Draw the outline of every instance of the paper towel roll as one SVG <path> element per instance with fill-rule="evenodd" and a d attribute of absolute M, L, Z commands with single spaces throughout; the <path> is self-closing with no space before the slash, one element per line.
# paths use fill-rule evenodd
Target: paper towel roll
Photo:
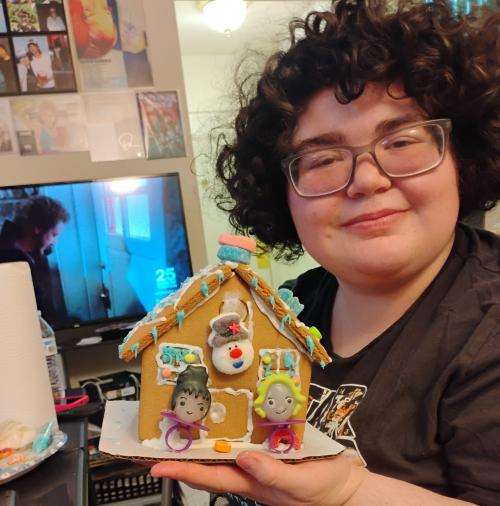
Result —
<path fill-rule="evenodd" d="M 55 410 L 41 338 L 41 333 L 30 269 L 26 262 L 0 263 L 0 423 L 9 419 L 21 422 L 38 430 L 46 423 L 56 419 Z"/>

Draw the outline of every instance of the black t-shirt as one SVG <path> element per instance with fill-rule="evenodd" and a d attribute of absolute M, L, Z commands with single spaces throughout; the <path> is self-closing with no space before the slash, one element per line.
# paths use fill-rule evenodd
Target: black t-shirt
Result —
<path fill-rule="evenodd" d="M 341 443 L 364 462 L 370 471 L 405 481 L 445 495 L 487 506 L 500 505 L 500 240 L 494 234 L 460 225 L 449 257 L 437 277 L 406 313 L 396 322 L 362 350 L 350 358 L 341 358 L 332 353 L 329 340 L 331 316 L 337 285 L 336 278 L 322 268 L 311 269 L 287 285 L 305 306 L 299 317 L 305 324 L 316 326 L 324 336 L 322 342 L 333 358 L 333 363 L 324 369 L 314 365 L 307 421 Z"/>

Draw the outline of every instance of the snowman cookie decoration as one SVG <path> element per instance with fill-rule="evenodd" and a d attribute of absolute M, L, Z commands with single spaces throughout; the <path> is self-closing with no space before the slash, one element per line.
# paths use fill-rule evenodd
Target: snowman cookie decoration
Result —
<path fill-rule="evenodd" d="M 241 315 L 237 312 L 226 312 L 218 315 L 210 320 L 210 326 L 212 329 L 208 339 L 208 343 L 212 348 L 212 363 L 217 370 L 222 373 L 232 375 L 240 373 L 246 370 L 252 365 L 254 357 L 254 351 L 250 334 L 246 325 L 242 320 Z"/>

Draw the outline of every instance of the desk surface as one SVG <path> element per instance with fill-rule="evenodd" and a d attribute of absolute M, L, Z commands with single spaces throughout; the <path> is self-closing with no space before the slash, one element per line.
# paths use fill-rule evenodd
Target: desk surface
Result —
<path fill-rule="evenodd" d="M 64 421 L 59 424 L 62 431 L 68 435 L 68 441 L 64 447 L 55 454 L 43 462 L 39 466 L 22 477 L 0 487 L 0 492 L 5 493 L 9 490 L 15 491 L 15 506 L 86 506 L 88 489 L 87 480 L 88 475 L 87 468 L 87 423 L 86 419 Z"/>

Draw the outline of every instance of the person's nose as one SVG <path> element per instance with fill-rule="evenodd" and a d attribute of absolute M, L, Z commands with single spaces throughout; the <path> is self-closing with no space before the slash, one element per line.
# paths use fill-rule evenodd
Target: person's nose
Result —
<path fill-rule="evenodd" d="M 369 153 L 364 153 L 357 157 L 355 162 L 354 173 L 351 181 L 347 189 L 347 195 L 351 198 L 358 198 L 368 196 L 386 191 L 391 187 L 392 183 L 389 177 L 381 170 L 373 156 Z"/>

